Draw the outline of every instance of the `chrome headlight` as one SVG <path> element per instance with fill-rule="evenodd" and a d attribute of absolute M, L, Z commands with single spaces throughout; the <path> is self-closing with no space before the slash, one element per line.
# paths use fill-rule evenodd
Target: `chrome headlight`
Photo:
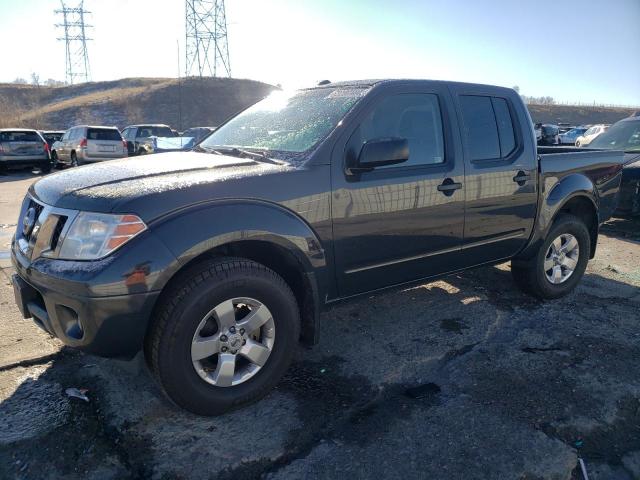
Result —
<path fill-rule="evenodd" d="M 96 260 L 104 257 L 126 243 L 147 228 L 143 221 L 137 216 L 128 214 L 120 215 L 85 212 L 80 212 L 76 217 L 64 238 L 57 258 L 72 260 Z"/>

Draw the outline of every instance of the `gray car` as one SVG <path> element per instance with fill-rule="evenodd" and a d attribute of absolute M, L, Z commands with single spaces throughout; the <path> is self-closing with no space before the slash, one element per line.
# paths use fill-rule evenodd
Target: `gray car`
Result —
<path fill-rule="evenodd" d="M 75 126 L 68 130 L 59 141 L 54 143 L 52 150 L 52 158 L 56 165 L 68 165 L 75 166 L 112 159 L 127 157 L 127 146 L 116 126 Z"/>
<path fill-rule="evenodd" d="M 51 160 L 49 147 L 46 141 L 38 131 L 30 129 L 0 129 L 0 171 L 5 170 L 11 167 L 24 167 L 37 166 L 45 173 L 51 171 Z"/>

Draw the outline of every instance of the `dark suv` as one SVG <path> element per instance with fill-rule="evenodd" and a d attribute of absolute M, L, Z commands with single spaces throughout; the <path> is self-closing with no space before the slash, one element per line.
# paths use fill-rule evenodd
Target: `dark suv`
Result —
<path fill-rule="evenodd" d="M 538 145 L 545 146 L 551 146 L 560 144 L 560 130 L 557 125 L 547 124 L 543 124 L 541 127 L 541 136 L 538 141 Z"/>
<path fill-rule="evenodd" d="M 127 144 L 129 156 L 148 154 L 153 152 L 153 141 L 150 137 L 176 137 L 175 133 L 169 126 L 161 124 L 145 124 L 143 125 L 135 125 L 127 126 L 122 132 L 122 136 Z"/>

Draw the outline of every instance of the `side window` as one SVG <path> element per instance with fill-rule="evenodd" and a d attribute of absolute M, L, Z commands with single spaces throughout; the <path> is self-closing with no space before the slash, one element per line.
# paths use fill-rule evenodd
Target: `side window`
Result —
<path fill-rule="evenodd" d="M 361 123 L 349 141 L 348 148 L 352 155 L 358 156 L 363 144 L 369 141 L 384 138 L 407 138 L 409 145 L 409 159 L 404 163 L 378 168 L 400 168 L 408 166 L 439 164 L 444 163 L 444 140 L 442 120 L 437 94 L 397 94 L 382 99 L 366 117 Z"/>
<path fill-rule="evenodd" d="M 129 139 L 129 135 L 130 129 L 124 129 L 121 133 L 123 139 L 127 140 Z"/>
<path fill-rule="evenodd" d="M 500 157 L 500 149 L 498 131 L 492 105 L 491 98 L 486 96 L 475 96 L 465 95 L 460 97 L 466 141 L 471 160 L 481 160 L 496 159 Z"/>
<path fill-rule="evenodd" d="M 471 161 L 499 159 L 508 157 L 517 148 L 515 131 L 513 120 L 507 100 L 503 98 L 495 97 L 468 95 L 462 95 L 460 100 L 464 125 L 465 139 Z M 542 127 L 543 133 L 548 134 L 544 127 Z"/>
<path fill-rule="evenodd" d="M 507 101 L 502 98 L 493 97 L 492 102 L 497 124 L 498 130 L 501 154 L 502 159 L 508 156 L 516 149 L 516 141 L 514 128 L 512 119 Z"/>

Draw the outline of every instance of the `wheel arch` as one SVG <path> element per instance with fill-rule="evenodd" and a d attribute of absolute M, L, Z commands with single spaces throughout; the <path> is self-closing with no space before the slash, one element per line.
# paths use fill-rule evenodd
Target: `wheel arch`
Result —
<path fill-rule="evenodd" d="M 229 256 L 249 259 L 265 265 L 282 277 L 292 290 L 299 305 L 301 318 L 301 339 L 308 344 L 317 343 L 319 331 L 318 325 L 322 294 L 326 289 L 326 264 L 325 254 L 318 237 L 308 224 L 294 213 L 280 206 L 266 202 L 242 201 L 228 201 L 176 213 L 153 227 L 154 232 L 172 252 L 178 260 L 175 265 L 164 274 L 162 292 L 167 291 L 188 269 L 205 259 Z M 195 238 L 187 239 L 178 232 L 191 232 Z"/>
<path fill-rule="evenodd" d="M 549 191 L 548 195 L 542 200 L 540 210 L 537 217 L 534 233 L 527 247 L 517 256 L 516 260 L 523 260 L 527 261 L 534 256 L 540 246 L 547 236 L 558 215 L 565 213 L 573 215 L 583 220 L 590 234 L 590 258 L 595 257 L 599 228 L 598 204 L 599 205 L 597 188 L 589 178 L 581 174 L 571 174 L 557 182 Z"/>

